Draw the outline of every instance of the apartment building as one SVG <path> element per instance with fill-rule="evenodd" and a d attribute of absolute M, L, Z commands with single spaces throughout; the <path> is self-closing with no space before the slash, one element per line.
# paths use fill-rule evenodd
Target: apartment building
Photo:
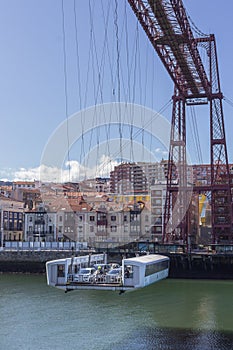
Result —
<path fill-rule="evenodd" d="M 166 196 L 166 182 L 164 181 L 162 182 L 158 182 L 151 186 L 151 191 L 150 189 L 151 197 L 151 217 L 150 215 L 151 223 L 151 237 L 154 241 L 158 242 L 162 242 L 162 237 L 164 220 L 163 216 L 164 212 L 164 208 Z"/>
<path fill-rule="evenodd" d="M 111 193 L 121 194 L 125 195 L 129 193 L 148 193 L 151 186 L 159 181 L 165 181 L 167 174 L 167 168 L 168 162 L 164 160 L 160 162 L 150 163 L 145 162 L 131 163 L 123 163 L 117 166 L 115 166 L 114 170 L 110 174 L 110 189 Z"/>
<path fill-rule="evenodd" d="M 135 163 L 122 163 L 114 168 L 114 169 L 110 174 L 110 192 L 124 195 L 128 193 L 140 193 L 148 191 L 148 186 L 146 176 L 143 171 L 141 167 Z"/>
<path fill-rule="evenodd" d="M 35 181 L 31 182 L 25 181 L 17 181 L 12 183 L 12 187 L 11 198 L 17 200 L 24 202 L 24 204 L 25 208 L 29 208 L 30 209 L 34 208 L 41 203 L 41 193 L 39 187 L 39 183 Z"/>
<path fill-rule="evenodd" d="M 51 212 L 42 205 L 40 205 L 39 208 L 28 211 L 25 212 L 24 217 L 25 222 L 24 225 L 24 237 L 25 241 L 44 241 L 49 242 L 56 241 L 56 212 Z"/>
<path fill-rule="evenodd" d="M 0 215 L 1 231 L 0 240 L 2 245 L 3 241 L 19 241 L 23 240 L 23 232 L 24 210 L 24 203 L 20 201 L 16 201 L 9 198 L 2 196 L 0 199 Z"/>

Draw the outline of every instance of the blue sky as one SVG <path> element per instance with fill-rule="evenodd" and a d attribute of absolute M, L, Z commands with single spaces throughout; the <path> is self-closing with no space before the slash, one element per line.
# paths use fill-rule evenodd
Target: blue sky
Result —
<path fill-rule="evenodd" d="M 62 0 L 0 0 L 0 35 L 1 51 L 0 60 L 1 130 L 0 145 L 1 149 L 0 172 L 0 179 L 22 179 L 29 180 L 37 177 L 42 155 L 47 143 L 59 126 L 67 122 L 68 117 L 79 111 L 97 104 L 128 100 L 132 103 L 141 104 L 156 111 L 162 110 L 162 114 L 169 120 L 171 116 L 171 105 L 166 111 L 163 107 L 173 95 L 173 86 L 165 70 L 138 24 L 134 15 L 127 2 L 123 0 L 117 2 L 117 18 L 115 1 L 103 0 L 76 0 L 76 23 L 73 0 L 64 0 L 66 76 L 64 73 L 64 46 L 62 6 Z M 227 1 L 220 6 L 218 1 L 208 0 L 184 0 L 184 5 L 195 24 L 202 32 L 215 34 L 217 42 L 218 56 L 222 92 L 229 100 L 233 101 L 232 81 L 233 77 L 231 52 L 233 47 L 232 35 L 233 31 L 232 15 L 233 9 L 233 2 Z M 196 111 L 204 162 L 209 162 L 209 147 L 208 110 L 197 110 Z M 233 107 L 224 102 L 224 112 L 229 161 L 233 163 L 233 148 L 231 137 Z M 166 150 L 160 145 L 152 142 L 150 151 L 154 154 L 155 160 L 166 156 Z M 70 160 L 81 161 L 80 151 L 82 147 L 81 140 L 70 152 Z M 99 131 L 96 143 L 106 141 L 103 131 Z M 111 156 L 103 151 L 96 161 Z M 196 164 L 195 149 L 190 145 L 190 152 Z M 143 147 L 149 147 L 143 139 Z M 91 148 L 97 147 L 93 142 Z M 65 96 L 65 86 L 68 92 Z"/>

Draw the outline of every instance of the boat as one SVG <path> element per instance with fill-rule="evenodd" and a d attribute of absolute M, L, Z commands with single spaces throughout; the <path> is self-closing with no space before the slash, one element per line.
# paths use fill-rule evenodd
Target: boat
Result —
<path fill-rule="evenodd" d="M 48 286 L 55 287 L 63 290 L 67 292 L 74 290 L 98 290 L 119 291 L 120 294 L 126 291 L 131 291 L 145 287 L 168 277 L 170 260 L 169 257 L 157 254 L 149 254 L 128 258 L 124 258 L 121 265 L 111 263 L 107 263 L 107 254 L 93 254 L 90 255 L 59 259 L 46 262 L 46 274 Z"/>

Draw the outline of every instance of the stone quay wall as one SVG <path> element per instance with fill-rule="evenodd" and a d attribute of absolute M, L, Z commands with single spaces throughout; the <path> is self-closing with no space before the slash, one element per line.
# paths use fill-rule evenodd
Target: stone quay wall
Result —
<path fill-rule="evenodd" d="M 18 250 L 19 251 L 0 251 L 0 273 L 30 273 L 45 273 L 46 269 L 45 265 L 47 261 L 71 257 L 72 253 L 71 251 L 29 251 L 31 250 L 26 251 L 22 251 Z"/>
<path fill-rule="evenodd" d="M 163 254 L 170 257 L 170 269 L 169 276 L 170 278 L 215 279 L 228 279 L 233 280 L 233 254 L 178 254 Z M 0 251 L 0 273 L 45 273 L 46 269 L 46 261 L 72 257 L 72 251 L 68 251 Z M 108 252 L 108 262 L 121 262 L 122 258 L 135 256 L 135 253 L 130 253 L 122 254 L 122 250 L 121 252 Z M 73 252 L 75 256 L 88 254 L 88 251 L 84 252 Z"/>

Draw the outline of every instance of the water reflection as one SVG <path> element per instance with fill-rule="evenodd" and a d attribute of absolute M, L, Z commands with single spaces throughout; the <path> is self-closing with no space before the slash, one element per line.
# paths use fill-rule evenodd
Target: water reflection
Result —
<path fill-rule="evenodd" d="M 195 327 L 201 329 L 210 330 L 214 330 L 218 328 L 218 326 L 216 318 L 216 313 L 215 306 L 213 298 L 213 296 L 205 296 L 201 298 L 200 297 L 200 302 L 196 312 L 196 322 Z"/>
<path fill-rule="evenodd" d="M 146 328 L 142 327 L 128 337 L 112 346 L 111 350 L 158 350 L 162 349 L 167 350 L 233 350 L 233 333 L 209 331 L 201 331 L 174 329 L 176 328 L 171 329 L 167 328 L 163 329 L 157 328 Z"/>
<path fill-rule="evenodd" d="M 155 325 L 161 328 L 183 328 L 198 330 L 216 330 L 233 331 L 233 324 L 232 320 L 233 310 L 233 304 L 231 301 L 231 296 L 233 288 L 233 281 L 216 281 L 170 280 L 168 279 L 145 289 L 134 293 L 128 300 L 131 306 L 136 305 L 143 305 L 144 313 L 146 309 L 148 314 L 153 321 Z"/>

